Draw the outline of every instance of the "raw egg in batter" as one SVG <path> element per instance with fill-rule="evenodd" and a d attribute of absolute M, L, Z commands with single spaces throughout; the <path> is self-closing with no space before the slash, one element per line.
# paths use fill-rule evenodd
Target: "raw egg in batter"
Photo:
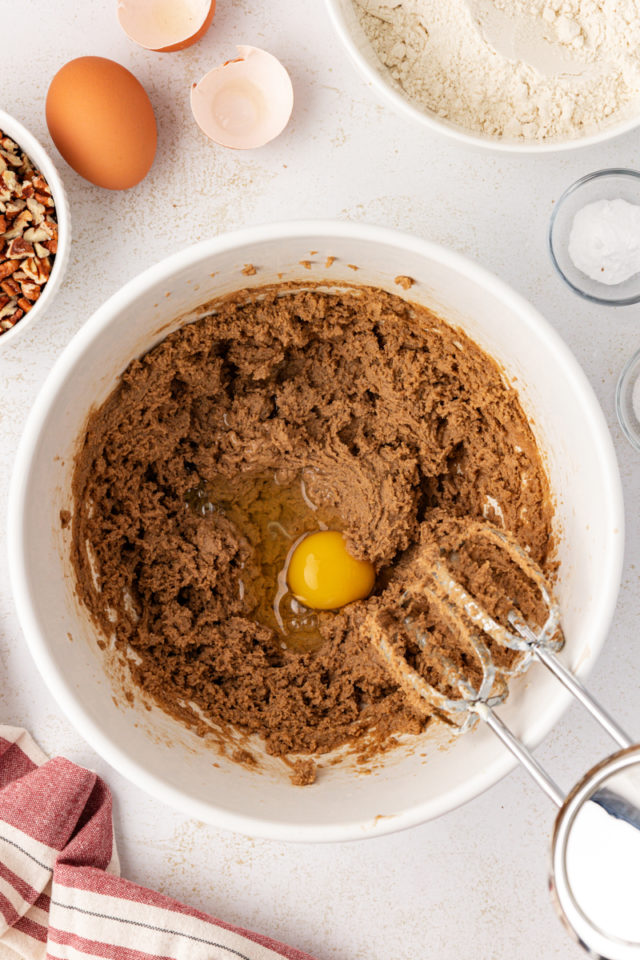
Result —
<path fill-rule="evenodd" d="M 295 548 L 291 556 L 287 572 L 287 582 L 296 599 L 313 610 L 333 610 L 368 596 L 374 586 L 375 572 L 373 565 L 367 561 L 354 558 L 348 551 L 344 536 L 339 531 L 320 531 L 304 537 Z"/>

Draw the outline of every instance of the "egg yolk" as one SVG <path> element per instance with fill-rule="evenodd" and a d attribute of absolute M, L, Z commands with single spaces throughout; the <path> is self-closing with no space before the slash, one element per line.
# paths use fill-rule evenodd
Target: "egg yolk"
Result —
<path fill-rule="evenodd" d="M 309 608 L 319 610 L 332 610 L 368 596 L 374 586 L 375 574 L 373 565 L 367 561 L 356 559 L 348 553 L 344 536 L 339 531 L 321 531 L 305 536 L 295 548 L 289 562 L 287 580 L 290 590 L 299 601 Z"/>

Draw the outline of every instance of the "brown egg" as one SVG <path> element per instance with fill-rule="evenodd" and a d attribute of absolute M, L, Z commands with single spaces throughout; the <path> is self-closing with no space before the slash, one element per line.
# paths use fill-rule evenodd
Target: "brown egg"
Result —
<path fill-rule="evenodd" d="M 94 184 L 113 190 L 127 189 L 142 180 L 152 165 L 156 150 L 157 132 L 152 105 L 142 85 L 126 68 L 111 60 L 93 55 L 71 60 L 57 72 L 50 84 L 46 102 L 46 120 L 52 139 L 67 163 L 80 175 Z"/>

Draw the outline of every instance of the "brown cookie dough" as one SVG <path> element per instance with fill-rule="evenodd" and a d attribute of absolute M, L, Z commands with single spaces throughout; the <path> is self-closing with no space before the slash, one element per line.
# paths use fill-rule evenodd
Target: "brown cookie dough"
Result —
<path fill-rule="evenodd" d="M 398 601 L 404 558 L 426 538 L 437 539 L 445 518 L 485 518 L 504 525 L 545 569 L 552 570 L 551 507 L 546 477 L 534 437 L 516 395 L 493 360 L 464 335 L 427 311 L 385 292 L 360 286 L 336 295 L 308 289 L 272 287 L 216 303 L 216 312 L 180 329 L 127 368 L 116 391 L 90 419 L 74 475 L 73 552 L 80 597 L 120 651 L 129 651 L 134 680 L 165 709 L 202 730 L 205 720 L 262 736 L 273 755 L 317 754 L 373 736 L 378 744 L 402 732 L 419 733 L 429 720 L 395 685 L 362 628 L 373 612 L 389 618 Z M 374 562 L 379 577 L 372 597 L 334 612 L 319 614 L 312 628 L 317 641 L 305 648 L 289 644 L 272 612 L 279 564 L 293 538 L 322 524 L 345 531 L 353 552 Z M 456 643 L 443 623 L 425 611 L 435 642 Z M 309 764 L 295 768 L 299 782 L 309 782 L 315 769 Z"/>

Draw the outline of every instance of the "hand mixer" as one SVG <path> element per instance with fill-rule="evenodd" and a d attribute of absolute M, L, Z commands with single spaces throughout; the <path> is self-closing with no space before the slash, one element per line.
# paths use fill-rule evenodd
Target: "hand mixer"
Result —
<path fill-rule="evenodd" d="M 513 537 L 489 523 L 478 521 L 459 530 L 458 542 L 447 548 L 429 548 L 419 551 L 409 563 L 409 585 L 401 597 L 397 619 L 385 620 L 375 613 L 368 624 L 371 640 L 389 672 L 418 711 L 440 717 L 463 732 L 481 720 L 487 724 L 559 808 L 553 835 L 550 886 L 559 914 L 584 948 L 593 956 L 609 960 L 638 960 L 640 956 L 640 749 L 555 655 L 562 645 L 559 608 L 545 574 Z M 586 708 L 621 748 L 589 771 L 566 796 L 523 743 L 508 728 L 493 710 L 507 697 L 507 678 L 525 669 L 533 659 L 540 661 Z M 538 624 L 531 623 L 511 598 L 500 604 L 501 617 L 495 614 L 495 597 L 485 604 L 457 574 L 459 551 L 472 542 L 477 555 L 484 545 L 494 557 L 502 556 L 526 585 L 529 606 L 532 610 L 532 592 L 536 594 Z M 421 603 L 434 609 L 456 639 L 457 661 L 439 645 L 422 623 Z M 476 567 L 491 577 L 491 559 L 477 562 Z M 406 638 L 413 649 L 417 670 L 410 664 Z"/>

